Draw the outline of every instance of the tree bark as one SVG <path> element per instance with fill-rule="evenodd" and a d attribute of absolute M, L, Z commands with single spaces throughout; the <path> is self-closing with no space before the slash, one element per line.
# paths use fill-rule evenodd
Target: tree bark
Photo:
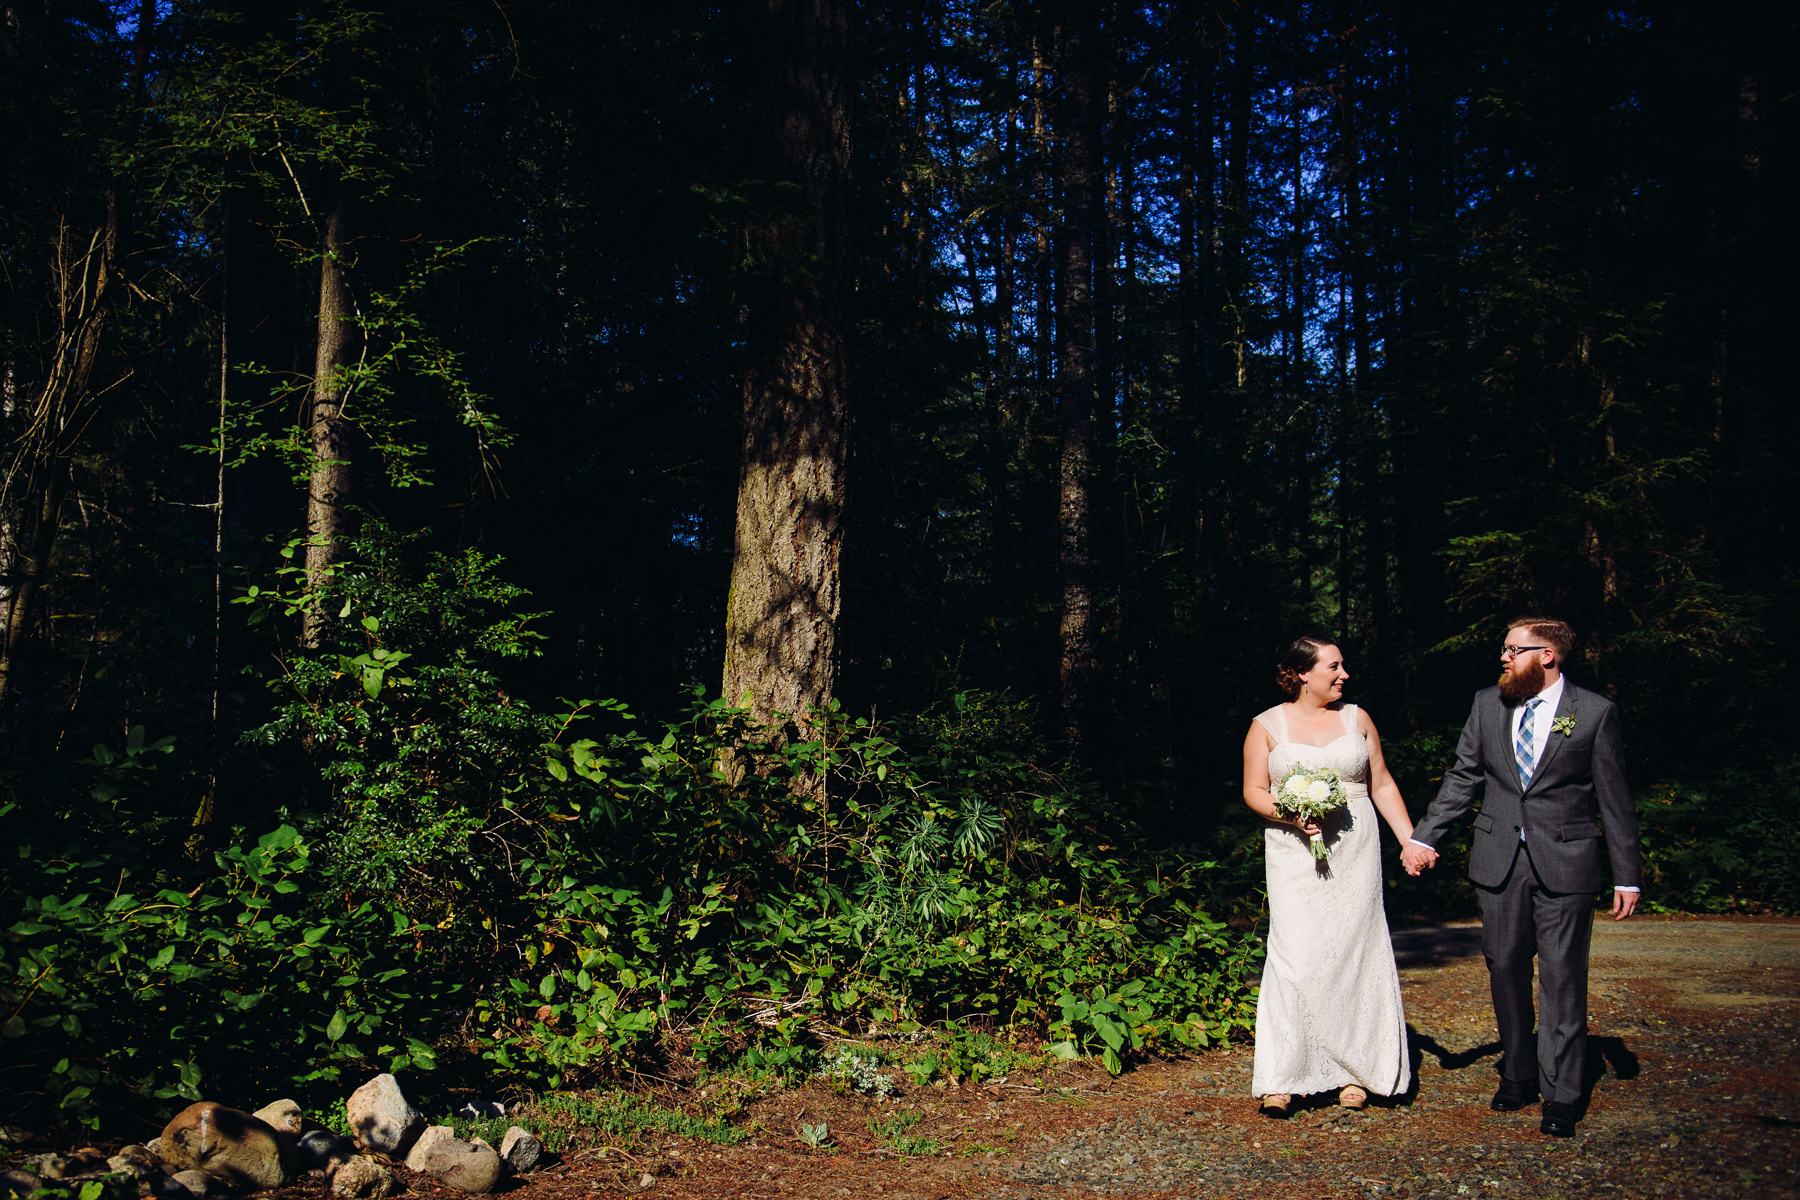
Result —
<path fill-rule="evenodd" d="M 1060 436 L 1059 484 L 1060 680 L 1061 734 L 1072 752 L 1079 754 L 1088 739 L 1094 660 L 1094 609 L 1091 552 L 1092 424 L 1098 382 L 1093 286 L 1101 172 L 1096 70 L 1097 14 L 1094 0 L 1074 0 L 1068 5 L 1062 57 L 1063 213 L 1057 248 L 1057 390 Z"/>
<path fill-rule="evenodd" d="M 84 247 L 73 238 L 68 207 L 59 208 L 53 276 L 58 290 L 53 302 L 57 334 L 46 356 L 46 375 L 29 411 L 15 415 L 10 376 L 7 418 L 22 414 L 25 425 L 13 441 L 17 447 L 0 490 L 0 712 L 19 691 L 19 668 L 35 619 L 36 600 L 49 570 L 75 450 L 98 401 L 90 386 L 118 292 L 109 286 L 117 273 L 128 202 L 118 177 L 107 189 Z M 156 13 L 155 0 L 139 0 L 129 85 L 118 124 L 121 139 L 133 131 L 147 73 Z"/>
<path fill-rule="evenodd" d="M 849 96 L 845 74 L 850 40 L 850 12 L 846 0 L 768 0 L 756 106 L 761 156 L 773 181 L 783 186 L 785 201 L 752 231 L 752 241 L 768 256 L 765 290 L 753 307 L 743 398 L 743 434 L 732 575 L 727 608 L 723 695 L 766 723 L 779 712 L 800 718 L 827 708 L 836 684 L 848 408 L 845 336 L 852 278 L 847 202 L 850 149 Z"/>
<path fill-rule="evenodd" d="M 351 263 L 348 205 L 340 192 L 325 217 L 320 279 L 317 349 L 308 431 L 313 458 L 308 480 L 306 578 L 308 591 L 316 598 L 303 618 L 302 642 L 309 648 L 321 646 L 336 615 L 315 602 L 337 564 L 345 559 L 354 526 L 356 429 L 345 413 L 351 391 L 349 374 L 360 354 L 363 340 L 347 278 Z"/>

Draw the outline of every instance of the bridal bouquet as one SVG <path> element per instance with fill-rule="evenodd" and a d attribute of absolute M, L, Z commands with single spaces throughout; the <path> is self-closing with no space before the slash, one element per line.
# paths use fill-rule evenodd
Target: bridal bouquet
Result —
<path fill-rule="evenodd" d="M 1344 806 L 1348 800 L 1338 771 L 1330 768 L 1295 767 L 1287 773 L 1273 793 L 1278 814 L 1291 819 L 1311 818 L 1318 819 Z M 1321 832 L 1310 835 L 1310 850 L 1315 859 L 1325 859 L 1329 854 Z"/>

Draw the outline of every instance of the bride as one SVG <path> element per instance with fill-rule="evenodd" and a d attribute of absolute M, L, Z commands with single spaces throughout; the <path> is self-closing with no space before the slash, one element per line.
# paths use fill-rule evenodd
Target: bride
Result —
<path fill-rule="evenodd" d="M 1374 818 L 1378 810 L 1404 847 L 1414 828 L 1396 784 L 1385 766 L 1377 732 L 1367 714 L 1341 701 L 1347 675 L 1339 648 L 1321 637 L 1295 639 L 1279 661 L 1277 683 L 1290 700 L 1256 716 L 1244 742 L 1243 797 L 1249 807 L 1265 818 L 1265 861 L 1270 917 L 1267 957 L 1257 1005 L 1252 1093 L 1268 1116 L 1286 1118 L 1294 1096 L 1339 1089 L 1339 1104 L 1361 1109 L 1371 1094 L 1399 1095 L 1411 1082 L 1398 976 L 1383 909 L 1379 830 Z M 1337 770 L 1349 803 L 1321 818 L 1295 820 L 1279 815 L 1271 788 L 1296 766 Z M 1329 856 L 1315 860 L 1308 843 L 1320 833 Z"/>

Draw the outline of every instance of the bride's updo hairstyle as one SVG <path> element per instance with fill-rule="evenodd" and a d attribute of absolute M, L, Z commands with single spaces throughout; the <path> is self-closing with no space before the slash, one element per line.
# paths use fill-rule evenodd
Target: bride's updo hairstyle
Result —
<path fill-rule="evenodd" d="M 1279 689 L 1290 701 L 1299 695 L 1301 688 L 1301 677 L 1317 665 L 1320 651 L 1325 647 L 1335 644 L 1332 639 L 1314 634 L 1299 636 L 1285 649 L 1278 662 L 1276 683 Z"/>

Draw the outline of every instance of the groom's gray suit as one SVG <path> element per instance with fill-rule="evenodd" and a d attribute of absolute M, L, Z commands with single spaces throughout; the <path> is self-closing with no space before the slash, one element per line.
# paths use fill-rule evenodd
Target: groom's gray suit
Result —
<path fill-rule="evenodd" d="M 1540 750 L 1527 787 L 1521 788 L 1514 752 L 1515 707 L 1504 702 L 1496 686 L 1478 692 L 1444 783 L 1411 836 L 1429 847 L 1482 796 L 1482 807 L 1475 817 L 1469 874 L 1476 885 L 1483 923 L 1482 940 L 1504 1057 L 1503 1078 L 1526 1087 L 1537 1086 L 1546 1100 L 1575 1105 L 1581 1093 L 1585 1054 L 1588 957 L 1596 895 L 1602 885 L 1601 844 L 1604 840 L 1615 887 L 1638 888 L 1641 882 L 1638 822 L 1625 777 L 1618 711 L 1605 697 L 1577 686 L 1565 676 L 1555 717 L 1573 720 L 1570 732 L 1551 731 Z M 1538 959 L 1541 1003 L 1533 1053 L 1532 956 Z"/>

